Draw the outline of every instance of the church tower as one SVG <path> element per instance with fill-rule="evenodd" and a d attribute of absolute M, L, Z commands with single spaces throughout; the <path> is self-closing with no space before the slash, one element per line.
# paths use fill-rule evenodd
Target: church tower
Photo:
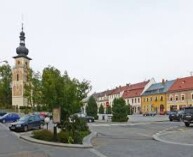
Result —
<path fill-rule="evenodd" d="M 19 38 L 20 38 L 20 42 L 19 47 L 16 48 L 16 50 L 17 56 L 12 57 L 15 59 L 15 65 L 12 70 L 12 106 L 18 108 L 21 106 L 27 106 L 27 98 L 24 97 L 24 86 L 25 84 L 28 80 L 28 73 L 30 66 L 30 60 L 32 59 L 27 56 L 29 51 L 28 50 L 25 46 L 25 34 L 23 30 L 23 23 L 22 25 L 22 30 L 21 30 Z"/>

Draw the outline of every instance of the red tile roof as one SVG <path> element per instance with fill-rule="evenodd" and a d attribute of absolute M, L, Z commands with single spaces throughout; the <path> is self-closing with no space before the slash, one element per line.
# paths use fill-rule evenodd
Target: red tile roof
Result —
<path fill-rule="evenodd" d="M 172 85 L 168 91 L 169 92 L 175 92 L 180 91 L 193 90 L 193 76 L 188 77 L 180 78 L 176 79 L 176 80 L 173 85 Z"/>
<path fill-rule="evenodd" d="M 149 81 L 143 81 L 145 82 L 141 82 L 139 83 L 130 85 L 128 89 L 124 91 L 123 96 L 121 97 L 125 98 L 129 98 L 136 97 L 140 96 L 145 86 Z"/>

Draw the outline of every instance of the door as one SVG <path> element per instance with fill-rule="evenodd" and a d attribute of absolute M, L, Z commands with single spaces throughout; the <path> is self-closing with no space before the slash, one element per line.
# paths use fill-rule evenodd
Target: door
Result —
<path fill-rule="evenodd" d="M 162 103 L 160 106 L 160 114 L 164 114 L 164 105 Z"/>

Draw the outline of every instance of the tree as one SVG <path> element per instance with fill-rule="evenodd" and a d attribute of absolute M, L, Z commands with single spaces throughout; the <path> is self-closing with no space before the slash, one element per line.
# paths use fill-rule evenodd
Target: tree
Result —
<path fill-rule="evenodd" d="M 119 99 L 114 99 L 113 104 L 112 110 L 113 114 L 112 121 L 115 122 L 127 122 L 128 120 L 128 116 L 127 118 L 128 112 L 128 110 L 124 99 L 122 98 L 117 98 Z"/>
<path fill-rule="evenodd" d="M 111 114 L 112 113 L 112 109 L 110 105 L 109 104 L 106 108 L 106 114 Z"/>
<path fill-rule="evenodd" d="M 1 66 L 0 67 L 0 106 L 6 107 L 7 108 L 11 107 L 12 101 L 12 96 L 11 85 L 12 77 L 12 73 L 10 65 L 6 64 Z"/>
<path fill-rule="evenodd" d="M 98 119 L 97 112 L 97 104 L 95 98 L 92 96 L 91 95 L 88 101 L 88 106 L 87 104 L 86 111 L 88 116 L 92 116 L 96 119 Z"/>
<path fill-rule="evenodd" d="M 88 92 L 90 91 L 91 87 L 88 81 L 84 80 L 81 82 L 78 80 L 74 78 L 71 79 L 68 75 L 67 71 L 62 75 L 59 70 L 53 67 L 49 66 L 43 70 L 42 81 L 42 94 L 43 102 L 47 107 L 48 111 L 52 111 L 53 108 L 57 107 L 61 107 L 61 118 L 63 122 L 68 119 L 68 117 L 72 114 L 76 112 L 80 112 L 80 109 L 83 104 L 82 103 L 82 99 L 87 97 Z"/>
<path fill-rule="evenodd" d="M 101 104 L 99 108 L 99 114 L 104 114 L 104 108 L 102 104 Z"/>
<path fill-rule="evenodd" d="M 28 100 L 28 104 L 33 110 L 35 106 L 38 108 L 40 107 L 41 109 L 42 99 L 42 89 L 41 74 L 39 72 L 35 73 L 32 69 L 28 69 L 27 79 L 28 77 L 28 79 L 26 83 L 25 82 L 24 91 L 24 95 L 27 99 Z"/>
<path fill-rule="evenodd" d="M 132 115 L 133 113 L 133 109 L 131 105 L 129 103 L 127 106 L 128 111 L 128 115 Z"/>

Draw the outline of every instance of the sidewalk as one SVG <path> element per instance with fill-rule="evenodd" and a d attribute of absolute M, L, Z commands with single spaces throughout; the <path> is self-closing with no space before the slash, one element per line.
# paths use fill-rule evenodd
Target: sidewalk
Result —
<path fill-rule="evenodd" d="M 171 144 L 175 144 L 187 146 L 193 146 L 193 126 L 188 127 L 182 126 L 181 127 L 171 128 L 172 129 L 162 131 L 154 135 L 153 136 L 154 139 L 158 141 Z"/>
<path fill-rule="evenodd" d="M 129 118 L 128 122 L 125 123 L 139 123 L 152 122 L 156 122 L 169 121 L 168 115 L 161 115 L 151 116 L 135 115 L 130 115 L 128 116 Z M 113 122 L 106 120 L 95 120 L 96 123 L 113 123 Z"/>

